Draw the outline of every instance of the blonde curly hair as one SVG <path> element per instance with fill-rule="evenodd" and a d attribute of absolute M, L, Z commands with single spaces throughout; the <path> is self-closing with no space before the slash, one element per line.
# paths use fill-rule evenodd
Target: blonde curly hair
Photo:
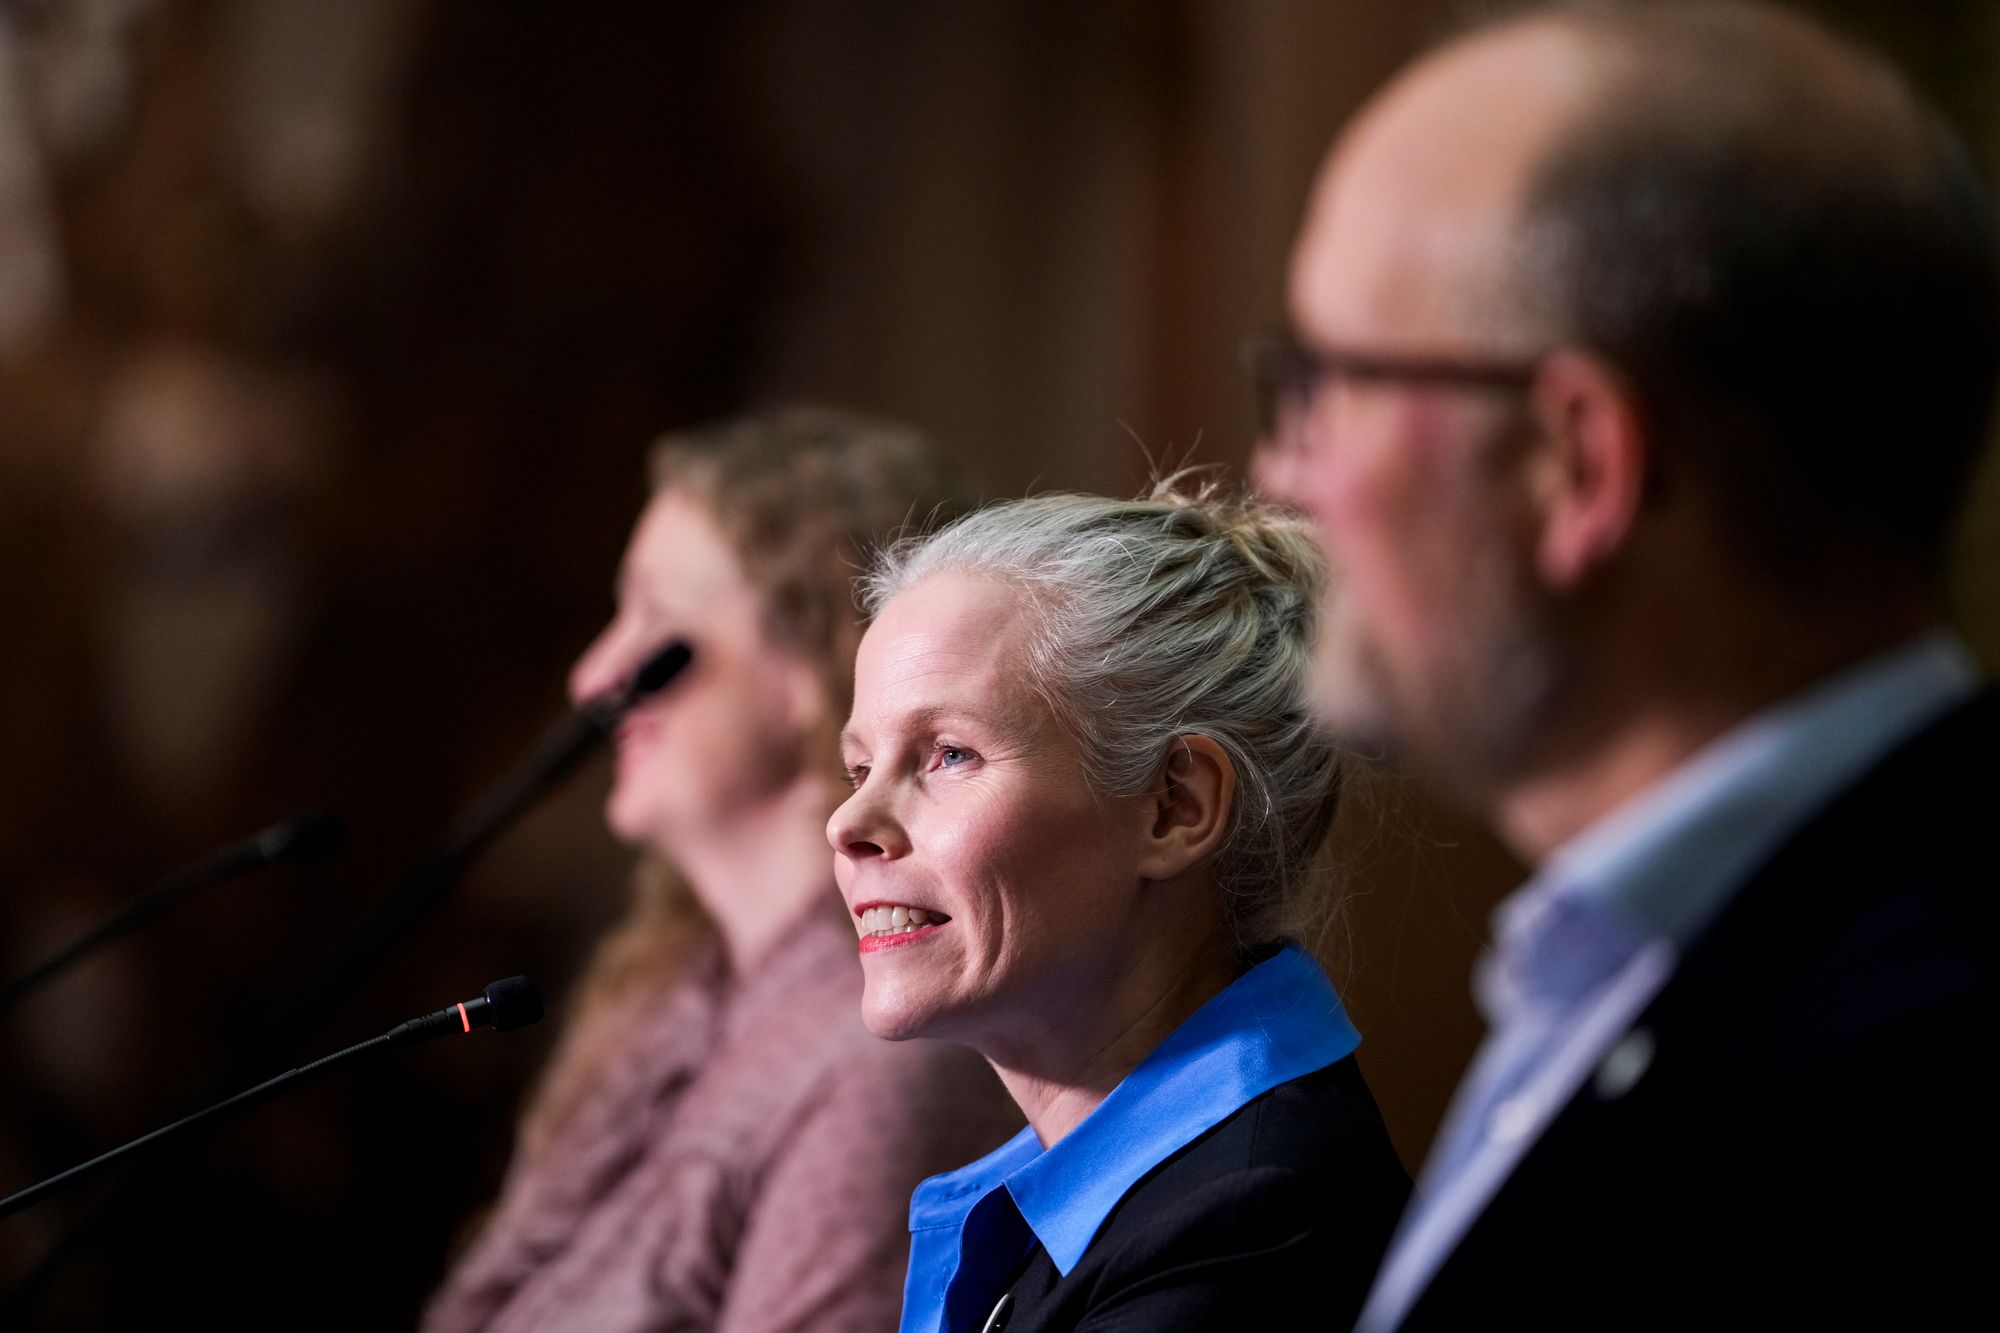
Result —
<path fill-rule="evenodd" d="M 898 536 L 960 513 L 972 504 L 967 486 L 918 430 L 899 423 L 827 407 L 793 405 L 665 435 L 653 446 L 648 470 L 653 494 L 676 490 L 705 508 L 729 544 L 748 584 L 762 596 L 764 634 L 774 649 L 795 655 L 817 674 L 829 703 L 827 735 L 807 738 L 811 752 L 822 755 L 830 783 L 838 778 L 838 752 L 832 732 L 849 707 L 855 652 L 865 626 L 855 601 L 853 580 L 874 550 Z M 648 1003 L 679 979 L 714 928 L 676 868 L 655 852 L 640 858 L 627 911 L 600 941 L 572 993 L 572 1020 L 523 1117 L 519 1148 L 526 1157 L 539 1153 L 594 1084 L 623 1038 L 618 1013 L 627 1005 Z"/>

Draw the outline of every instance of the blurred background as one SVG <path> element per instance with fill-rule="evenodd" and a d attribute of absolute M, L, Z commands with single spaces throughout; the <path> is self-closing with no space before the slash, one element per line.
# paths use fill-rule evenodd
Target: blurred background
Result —
<path fill-rule="evenodd" d="M 629 860 L 600 829 L 601 764 L 563 788 L 487 854 L 449 901 L 332 1014 L 265 1042 L 274 1003 L 560 711 L 563 672 L 610 610 L 614 565 L 643 497 L 642 454 L 657 432 L 770 401 L 822 400 L 913 420 L 965 462 L 989 497 L 1047 488 L 1130 492 L 1160 457 L 1242 465 L 1253 435 L 1238 340 L 1281 319 L 1284 260 L 1316 160 L 1345 114 L 1460 7 L 1406 0 L 790 0 L 562 4 L 524 0 L 15 0 L 0 4 L 0 979 L 14 976 L 179 864 L 301 809 L 337 808 L 352 831 L 341 860 L 221 884 L 0 1018 L 0 1194 L 13 1191 L 255 1079 L 527 972 L 555 1002 L 625 895 Z M 121 1171 L 0 1223 L 7 1327 L 148 1328 L 179 1312 L 216 1327 L 404 1328 L 497 1179 L 521 1093 L 554 1027 L 385 1056 L 223 1125 L 140 1172 Z M 1520 874 L 1497 849 L 1393 781 L 1371 781 L 1342 831 L 1351 910 L 1328 949 L 1369 1040 L 1362 1056 L 1406 1160 L 1417 1164 L 1478 1030 L 1465 985 L 1492 904 Z M 2000 8 L 1980 0 L 1849 0 L 1808 5 L 1889 52 L 2000 164 Z M 1989 459 L 1960 559 L 1959 618 L 1990 664 L 2000 658 L 2000 482 Z"/>

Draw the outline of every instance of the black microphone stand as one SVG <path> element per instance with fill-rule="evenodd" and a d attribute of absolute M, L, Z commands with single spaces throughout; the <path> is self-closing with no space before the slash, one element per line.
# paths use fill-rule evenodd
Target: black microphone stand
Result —
<path fill-rule="evenodd" d="M 329 812 L 316 812 L 275 825 L 178 870 L 126 904 L 118 912 L 40 964 L 0 988 L 0 1015 L 5 1013 L 26 996 L 97 949 L 133 931 L 203 888 L 285 859 L 319 859 L 336 853 L 343 838 L 339 818 Z"/>
<path fill-rule="evenodd" d="M 311 978 L 279 1006 L 288 1027 L 319 1022 L 337 1003 L 355 991 L 408 934 L 443 904 L 470 864 L 531 805 L 610 737 L 628 711 L 672 682 L 692 661 L 692 651 L 677 639 L 656 650 L 621 689 L 606 697 L 591 701 L 553 726 L 527 756 L 498 780 L 453 823 L 384 900 L 361 924 L 328 952 Z"/>
<path fill-rule="evenodd" d="M 447 830 L 375 912 L 326 955 L 310 980 L 274 1011 L 288 1016 L 283 1029 L 318 1021 L 361 983 L 421 920 L 443 903 L 464 868 L 537 798 L 609 737 L 630 708 L 669 685 L 692 662 L 692 649 L 677 639 L 658 648 L 619 690 L 580 709 L 551 728 L 533 752 L 501 778 Z M 91 1235 L 104 1226 L 139 1187 L 129 1175 L 122 1191 L 115 1191 L 72 1228 L 29 1275 L 0 1301 L 0 1327 L 10 1326 L 32 1307 Z M 280 1028 L 276 1023 L 254 1049 L 261 1053 L 272 1044 Z"/>

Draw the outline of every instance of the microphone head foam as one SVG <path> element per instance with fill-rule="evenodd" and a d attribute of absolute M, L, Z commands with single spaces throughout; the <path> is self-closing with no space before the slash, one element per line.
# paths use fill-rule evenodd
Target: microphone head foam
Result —
<path fill-rule="evenodd" d="M 488 1003 L 493 1027 L 496 1031 L 506 1031 L 528 1026 L 540 1020 L 544 1015 L 543 1001 L 535 985 L 526 976 L 516 976 L 492 982 L 484 989 L 484 996 Z"/>
<path fill-rule="evenodd" d="M 636 701 L 656 692 L 670 682 L 688 666 L 692 658 L 692 650 L 686 642 L 674 639 L 651 655 L 640 667 L 633 677 L 630 689 L 630 701 Z"/>

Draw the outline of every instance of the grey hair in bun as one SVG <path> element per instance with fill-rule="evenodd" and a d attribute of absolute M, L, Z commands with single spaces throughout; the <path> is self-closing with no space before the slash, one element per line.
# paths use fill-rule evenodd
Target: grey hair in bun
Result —
<path fill-rule="evenodd" d="M 1214 485 L 1185 489 L 1183 473 L 1130 502 L 1077 494 L 1052 494 L 989 505 L 932 534 L 901 542 L 882 554 L 862 585 L 867 611 L 876 616 L 897 594 L 936 573 L 955 572 L 993 579 L 1018 590 L 1040 618 L 1030 646 L 1030 677 L 1078 748 L 1088 781 L 1109 795 L 1134 796 L 1153 787 L 1177 737 L 1199 733 L 1223 748 L 1236 768 L 1236 795 L 1216 874 L 1239 946 L 1248 950 L 1287 935 L 1312 940 L 1330 909 L 1319 862 L 1337 809 L 1341 775 L 1334 744 L 1315 726 L 1306 703 L 1314 625 L 1326 569 L 1303 518 L 1260 501 L 1223 495 Z"/>

